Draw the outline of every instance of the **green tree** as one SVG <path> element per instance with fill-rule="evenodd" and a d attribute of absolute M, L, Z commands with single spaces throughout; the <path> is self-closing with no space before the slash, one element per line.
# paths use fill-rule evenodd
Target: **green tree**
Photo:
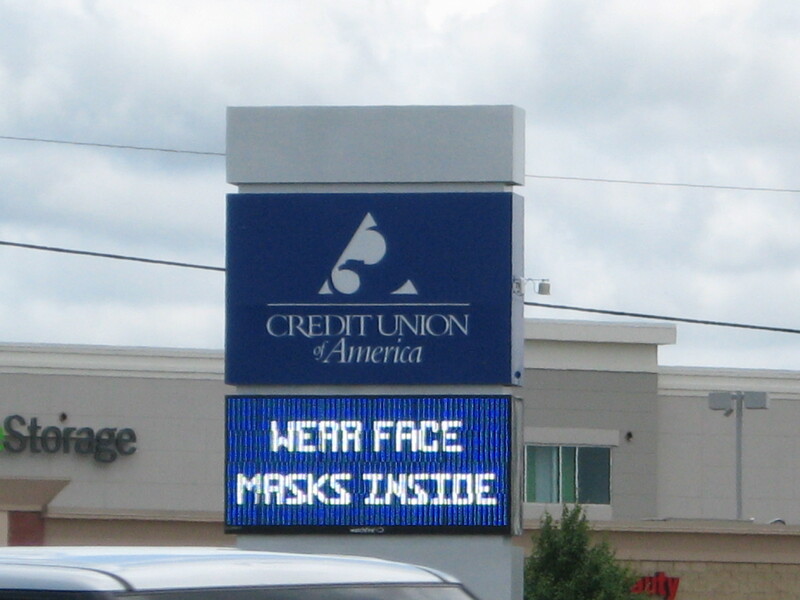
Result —
<path fill-rule="evenodd" d="M 565 505 L 559 524 L 547 513 L 543 516 L 538 534 L 534 534 L 534 550 L 526 560 L 524 578 L 524 600 L 631 600 L 638 597 L 630 591 L 637 578 L 631 570 L 617 561 L 611 547 L 604 541 L 592 545 L 590 539 L 590 528 L 584 511 L 579 505 L 571 509 Z"/>

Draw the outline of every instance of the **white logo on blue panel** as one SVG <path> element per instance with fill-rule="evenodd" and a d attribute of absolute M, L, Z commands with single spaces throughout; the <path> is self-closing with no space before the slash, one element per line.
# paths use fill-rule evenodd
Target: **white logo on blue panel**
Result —
<path fill-rule="evenodd" d="M 322 295 L 327 295 L 337 293 L 349 295 L 357 293 L 362 285 L 362 272 L 365 266 L 371 266 L 376 265 L 382 261 L 386 255 L 387 249 L 386 239 L 378 230 L 378 226 L 371 213 L 367 213 L 332 269 L 329 277 L 324 283 L 318 293 Z M 390 293 L 394 295 L 418 295 L 418 290 L 410 279 Z"/>

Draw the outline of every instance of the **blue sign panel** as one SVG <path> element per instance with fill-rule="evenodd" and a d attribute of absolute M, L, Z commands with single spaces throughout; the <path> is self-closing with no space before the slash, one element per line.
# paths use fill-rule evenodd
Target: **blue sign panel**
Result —
<path fill-rule="evenodd" d="M 231 396 L 227 400 L 226 473 L 226 530 L 239 533 L 254 532 L 446 533 L 450 532 L 507 533 L 511 530 L 512 399 L 506 396 L 490 397 L 307 397 Z"/>
<path fill-rule="evenodd" d="M 514 332 L 521 334 L 521 297 L 513 293 L 516 262 L 514 247 L 520 248 L 521 219 L 514 215 L 521 205 L 520 198 L 510 193 L 441 193 L 433 194 L 231 194 L 228 199 L 226 316 L 226 382 L 239 384 L 521 384 L 521 344 L 512 344 Z"/>

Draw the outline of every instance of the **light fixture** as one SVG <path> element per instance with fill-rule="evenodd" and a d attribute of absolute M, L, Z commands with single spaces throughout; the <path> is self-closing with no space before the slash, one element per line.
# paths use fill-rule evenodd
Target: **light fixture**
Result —
<path fill-rule="evenodd" d="M 525 278 L 525 284 L 530 283 L 534 285 L 534 290 L 536 294 L 541 295 L 550 295 L 551 291 L 551 285 L 549 279 L 541 279 Z"/>
<path fill-rule="evenodd" d="M 551 285 L 549 280 L 543 280 L 537 283 L 536 293 L 540 295 L 550 295 L 551 291 Z"/>

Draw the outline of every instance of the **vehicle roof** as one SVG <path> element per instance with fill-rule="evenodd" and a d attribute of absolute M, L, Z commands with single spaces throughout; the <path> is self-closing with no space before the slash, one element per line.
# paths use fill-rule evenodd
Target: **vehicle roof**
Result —
<path fill-rule="evenodd" d="M 217 587 L 344 584 L 438 583 L 455 581 L 448 576 L 428 568 L 371 558 L 327 555 L 310 555 L 238 550 L 232 548 L 162 547 L 0 547 L 0 589 L 18 589 L 94 591 L 120 591 Z"/>

